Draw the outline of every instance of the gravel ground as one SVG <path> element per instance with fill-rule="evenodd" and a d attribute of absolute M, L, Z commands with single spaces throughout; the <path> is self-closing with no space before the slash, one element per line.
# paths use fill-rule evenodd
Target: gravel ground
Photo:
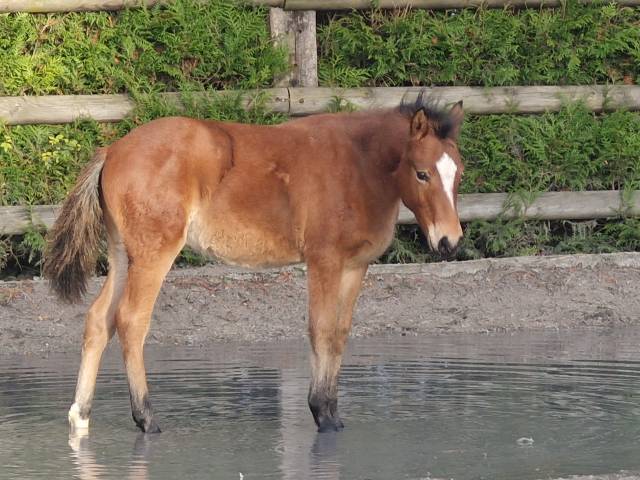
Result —
<path fill-rule="evenodd" d="M 376 265 L 371 267 L 356 311 L 352 335 L 357 337 L 380 335 L 420 335 L 459 332 L 469 333 L 509 331 L 525 329 L 607 327 L 640 324 L 640 253 L 527 257 L 416 265 Z M 173 270 L 167 278 L 155 308 L 148 344 L 205 346 L 220 341 L 256 342 L 306 336 L 306 301 L 305 270 L 301 268 L 250 272 L 224 266 L 211 266 Z M 42 280 L 0 282 L 0 354 L 79 351 L 84 313 L 104 279 L 97 278 L 91 281 L 88 295 L 81 305 L 66 305 L 57 301 Z"/>

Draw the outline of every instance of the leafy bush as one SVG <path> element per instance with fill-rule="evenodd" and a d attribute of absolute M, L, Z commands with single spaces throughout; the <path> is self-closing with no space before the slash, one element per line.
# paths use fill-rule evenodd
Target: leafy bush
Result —
<path fill-rule="evenodd" d="M 83 94 L 188 90 L 207 88 L 252 88 L 270 85 L 275 75 L 286 69 L 285 52 L 272 48 L 266 20 L 266 9 L 245 7 L 231 0 L 178 0 L 163 8 L 131 9 L 115 13 L 74 13 L 42 15 L 22 14 L 0 14 L 0 49 L 3 53 L 0 65 L 0 95 L 46 94 Z"/>
<path fill-rule="evenodd" d="M 462 192 L 506 192 L 523 191 L 534 192 L 556 190 L 590 190 L 628 188 L 640 189 L 640 113 L 619 111 L 604 115 L 596 115 L 580 104 L 567 105 L 559 112 L 533 116 L 495 115 L 471 117 L 464 125 L 461 140 L 461 149 L 466 165 Z"/>
<path fill-rule="evenodd" d="M 319 74 L 322 84 L 342 87 L 424 85 L 476 85 L 480 86 L 582 84 L 617 82 L 636 83 L 640 80 L 640 9 L 623 7 L 605 3 L 589 5 L 571 0 L 563 8 L 523 9 L 472 9 L 453 11 L 397 11 L 379 10 L 329 15 L 323 18 L 318 32 L 319 44 Z"/>
<path fill-rule="evenodd" d="M 465 236 L 455 258 L 459 260 L 466 260 L 493 257 L 585 253 L 610 253 L 624 251 L 640 251 L 640 218 L 619 218 L 619 219 L 579 221 L 541 221 L 517 219 L 513 220 L 477 221 L 467 223 L 464 227 Z M 417 226 L 400 226 L 392 245 L 381 259 L 382 263 L 405 263 L 438 261 L 440 257 L 430 252 L 426 241 Z"/>

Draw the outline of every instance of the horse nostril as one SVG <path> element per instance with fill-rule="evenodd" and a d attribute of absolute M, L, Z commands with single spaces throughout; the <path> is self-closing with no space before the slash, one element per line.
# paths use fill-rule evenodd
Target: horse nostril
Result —
<path fill-rule="evenodd" d="M 454 247 L 450 244 L 448 237 L 444 236 L 446 237 L 441 238 L 441 239 L 438 244 L 438 252 L 443 256 L 448 256 L 454 251 Z"/>

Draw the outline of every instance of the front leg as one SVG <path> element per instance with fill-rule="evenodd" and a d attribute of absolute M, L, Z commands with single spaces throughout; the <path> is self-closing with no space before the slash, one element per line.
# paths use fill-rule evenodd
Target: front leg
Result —
<path fill-rule="evenodd" d="M 368 266 L 345 267 L 343 262 L 308 262 L 309 306 L 309 330 L 312 349 L 311 363 L 312 367 L 312 376 L 308 399 L 310 408 L 319 431 L 336 431 L 343 428 L 343 424 L 338 413 L 338 379 L 343 351 L 350 331 L 353 309 Z"/>

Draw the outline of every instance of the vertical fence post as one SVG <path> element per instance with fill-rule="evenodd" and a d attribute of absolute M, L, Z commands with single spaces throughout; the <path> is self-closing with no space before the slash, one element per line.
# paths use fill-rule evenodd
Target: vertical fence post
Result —
<path fill-rule="evenodd" d="M 293 27 L 295 31 L 296 51 L 295 56 L 297 71 L 297 86 L 304 87 L 318 87 L 317 53 L 316 32 L 316 11 L 299 11 L 294 13 Z"/>
<path fill-rule="evenodd" d="M 289 53 L 289 71 L 281 77 L 275 79 L 275 86 L 284 87 L 288 86 L 297 87 L 318 87 L 317 66 L 316 21 L 316 11 L 286 11 L 281 8 L 270 8 L 270 25 L 271 37 L 276 45 L 284 47 Z"/>

